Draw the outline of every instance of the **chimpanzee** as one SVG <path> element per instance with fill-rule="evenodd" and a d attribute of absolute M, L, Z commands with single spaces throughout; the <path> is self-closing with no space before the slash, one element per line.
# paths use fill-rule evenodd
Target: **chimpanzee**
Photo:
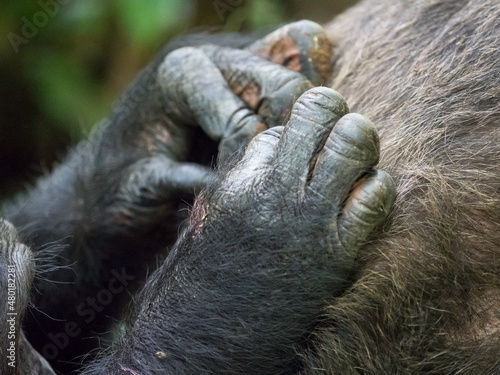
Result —
<path fill-rule="evenodd" d="M 33 252 L 19 243 L 12 225 L 2 223 L 2 273 L 16 274 L 16 311 L 22 314 L 36 263 L 32 308 L 26 313 L 24 328 L 28 339 L 58 370 L 69 371 L 76 355 L 88 353 L 92 360 L 83 373 L 123 374 L 198 373 L 481 374 L 500 373 L 499 301 L 500 274 L 496 267 L 500 248 L 500 81 L 499 69 L 500 5 L 495 1 L 440 0 L 425 2 L 365 0 L 325 26 L 332 50 L 321 28 L 307 21 L 289 25 L 259 41 L 193 38 L 167 49 L 138 77 L 113 114 L 86 143 L 78 145 L 66 161 L 4 213 Z M 158 254 L 166 256 L 134 298 L 124 322 L 117 322 L 112 342 L 93 360 L 95 337 L 117 317 L 128 292 L 133 293 Z M 49 365 L 32 350 L 19 328 L 20 314 L 15 323 L 19 363 L 49 374 Z M 184 194 L 203 187 L 178 238 Z M 222 166 L 215 173 L 199 165 L 214 156 L 217 146 Z M 324 81 L 330 67 L 334 69 L 327 84 L 342 94 L 325 87 L 308 88 Z M 237 150 L 262 129 L 242 154 Z M 2 296 L 12 289 L 2 286 Z M 389 174 L 373 169 L 376 164 Z"/>
<path fill-rule="evenodd" d="M 97 128 L 88 141 L 82 142 L 52 174 L 39 181 L 26 197 L 5 208 L 5 216 L 16 228 L 19 235 L 33 250 L 39 276 L 35 278 L 32 307 L 25 316 L 23 327 L 29 341 L 57 370 L 66 373 L 78 367 L 82 355 L 87 355 L 100 346 L 101 334 L 111 329 L 131 294 L 144 279 L 149 267 L 154 269 L 157 255 L 166 254 L 177 238 L 179 225 L 187 219 L 185 202 L 211 178 L 210 168 L 204 165 L 214 157 L 218 146 L 220 159 L 236 158 L 235 152 L 261 130 L 282 123 L 295 100 L 305 91 L 328 77 L 331 57 L 331 45 L 322 28 L 315 23 L 304 21 L 282 28 L 262 39 L 248 43 L 249 38 L 223 39 L 241 48 L 231 48 L 206 43 L 211 36 L 189 37 L 170 45 L 141 73 L 107 120 Z M 311 80 L 291 69 L 303 71 Z M 347 113 L 346 104 L 338 110 Z M 185 47 L 176 49 L 181 42 Z"/>

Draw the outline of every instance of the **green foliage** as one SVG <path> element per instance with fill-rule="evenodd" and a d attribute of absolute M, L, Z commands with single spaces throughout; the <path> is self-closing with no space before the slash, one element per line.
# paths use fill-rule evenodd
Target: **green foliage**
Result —
<path fill-rule="evenodd" d="M 37 55 L 37 64 L 32 66 L 29 72 L 33 86 L 35 96 L 47 115 L 54 120 L 54 125 L 66 128 L 81 119 L 79 126 L 86 123 L 91 124 L 100 118 L 105 116 L 110 109 L 107 104 L 100 100 L 102 96 L 99 89 L 92 81 L 89 71 L 80 66 L 73 57 L 57 51 L 41 51 Z M 90 112 L 91 118 L 86 117 Z"/>
<path fill-rule="evenodd" d="M 134 47 L 139 48 L 144 45 L 148 46 L 155 45 L 158 38 L 176 30 L 189 23 L 193 10 L 192 1 L 178 0 L 151 0 L 144 2 L 133 0 L 121 0 L 114 3 L 113 11 L 116 13 L 122 29 L 130 39 Z"/>
<path fill-rule="evenodd" d="M 250 22 L 250 29 L 256 29 L 271 25 L 276 25 L 281 23 L 285 21 L 287 17 L 285 10 L 285 8 L 282 3 L 277 1 L 260 0 L 256 0 L 249 3 L 248 9 L 246 14 Z"/>
<path fill-rule="evenodd" d="M 287 18 L 284 5 L 281 1 L 256 0 L 245 3 L 241 6 L 234 9 L 234 10 L 229 16 L 224 27 L 225 31 L 240 31 L 243 29 L 256 30 L 262 27 L 273 25 L 277 25 L 284 22 Z"/>

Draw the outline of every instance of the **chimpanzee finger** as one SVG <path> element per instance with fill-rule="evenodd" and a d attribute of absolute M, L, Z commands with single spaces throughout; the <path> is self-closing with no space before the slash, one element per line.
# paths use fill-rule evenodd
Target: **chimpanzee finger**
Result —
<path fill-rule="evenodd" d="M 283 126 L 278 126 L 267 130 L 257 135 L 249 144 L 242 159 L 234 171 L 235 174 L 231 174 L 229 178 L 236 180 L 247 181 L 247 177 L 257 176 L 260 177 L 260 174 L 256 172 L 269 167 L 276 154 L 276 147 L 283 132 L 284 128 Z"/>
<path fill-rule="evenodd" d="M 315 85 L 326 84 L 331 74 L 332 44 L 327 36 L 323 27 L 316 23 L 308 20 L 302 20 L 284 26 L 251 44 L 247 49 L 254 54 L 260 57 L 304 75 Z"/>
<path fill-rule="evenodd" d="M 278 151 L 275 163 L 279 171 L 283 186 L 291 187 L 298 185 L 300 189 L 304 189 L 310 172 L 313 168 L 316 157 L 322 148 L 336 122 L 348 112 L 348 107 L 342 96 L 334 90 L 324 87 L 316 87 L 303 94 L 293 106 L 291 117 L 285 128 L 278 147 Z"/>
<path fill-rule="evenodd" d="M 132 199 L 140 205 L 153 206 L 168 200 L 174 195 L 182 193 L 193 193 L 195 190 L 200 191 L 207 183 L 212 175 L 210 168 L 195 163 L 179 162 L 175 162 L 163 155 L 140 160 L 130 167 L 130 172 L 124 187 L 127 193 L 125 196 L 135 197 Z"/>
<path fill-rule="evenodd" d="M 178 220 L 177 216 L 172 218 L 172 209 L 177 210 L 177 203 L 172 204 L 185 197 L 191 196 L 205 187 L 211 178 L 213 172 L 207 167 L 192 163 L 175 162 L 163 155 L 139 160 L 129 167 L 129 171 L 120 187 L 118 193 L 107 211 L 108 221 L 113 224 L 112 230 L 121 232 L 120 235 L 127 236 L 133 233 L 150 230 L 152 226 L 156 226 L 169 220 Z M 178 228 L 171 228 L 175 232 Z"/>
<path fill-rule="evenodd" d="M 177 123 L 194 126 L 199 125 L 210 138 L 217 141 L 234 134 L 242 135 L 250 140 L 259 130 L 263 130 L 264 126 L 260 122 L 258 116 L 248 109 L 244 102 L 232 93 L 221 73 L 210 59 L 199 48 L 185 47 L 176 50 L 169 54 L 159 68 L 158 75 L 163 94 L 164 106 L 167 115 Z"/>
<path fill-rule="evenodd" d="M 302 93 L 313 86 L 309 80 L 303 75 L 267 61 L 244 50 L 224 48 L 217 46 L 208 45 L 200 47 L 217 67 L 224 77 L 232 91 L 259 114 L 267 128 L 283 124 L 293 104 Z"/>
<path fill-rule="evenodd" d="M 379 140 L 378 135 L 372 123 L 362 115 L 352 113 L 344 116 L 336 124 L 318 156 L 308 188 L 322 196 L 334 205 L 340 205 L 346 198 L 350 187 L 365 173 L 372 167 L 378 163 L 379 155 Z"/>
<path fill-rule="evenodd" d="M 342 213 L 338 220 L 337 226 L 340 240 L 345 249 L 350 249 L 357 248 L 363 244 L 376 227 L 380 225 L 387 217 L 396 197 L 396 188 L 393 180 L 386 172 L 379 170 L 374 170 L 364 177 L 356 183 L 346 202 Z"/>
<path fill-rule="evenodd" d="M 236 206 L 243 211 L 251 210 L 254 214 L 253 218 L 254 224 L 258 226 L 258 223 L 269 222 L 276 216 L 276 212 L 272 209 L 272 205 L 262 204 L 255 204 L 254 198 L 254 192 L 258 191 L 260 186 L 266 179 L 266 177 L 271 171 L 272 162 L 277 152 L 277 145 L 285 127 L 277 126 L 266 130 L 255 137 L 249 144 L 243 157 L 237 165 L 226 175 L 225 180 L 229 187 L 225 191 L 224 199 L 226 205 L 234 193 L 247 190 L 250 186 L 252 187 L 248 194 L 235 194 L 237 201 Z M 273 200 L 273 189 L 263 193 L 262 200 Z"/>
<path fill-rule="evenodd" d="M 168 55 L 159 69 L 159 80 L 164 95 L 165 111 L 174 121 L 191 125 L 199 124 L 210 138 L 221 141 L 219 148 L 222 157 L 229 155 L 237 150 L 259 132 L 267 127 L 280 125 L 283 121 L 293 103 L 302 92 L 311 87 L 311 83 L 302 75 L 257 57 L 247 51 L 211 46 L 203 46 L 199 49 L 186 47 L 177 50 Z M 248 106 L 255 108 L 260 116 L 256 115 Z M 237 97 L 238 94 L 247 104 Z"/>

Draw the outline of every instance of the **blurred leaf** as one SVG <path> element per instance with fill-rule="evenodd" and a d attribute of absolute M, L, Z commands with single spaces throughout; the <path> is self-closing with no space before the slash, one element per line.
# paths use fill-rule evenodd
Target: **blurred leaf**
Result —
<path fill-rule="evenodd" d="M 233 12 L 229 15 L 224 27 L 225 31 L 247 31 L 255 30 L 272 25 L 274 26 L 284 22 L 287 20 L 285 9 L 286 7 L 284 2 L 269 0 L 252 0 L 245 3 L 245 5 L 235 8 Z"/>
<path fill-rule="evenodd" d="M 62 53 L 50 51 L 44 51 L 36 55 L 37 64 L 31 67 L 30 75 L 32 76 L 36 98 L 40 105 L 47 113 L 67 130 L 69 126 L 75 126 L 83 121 L 87 126 L 91 126 L 95 122 L 106 115 L 109 110 L 108 106 L 100 100 L 99 92 L 90 79 L 87 70 L 80 68 L 74 60 Z"/>
<path fill-rule="evenodd" d="M 271 25 L 275 25 L 284 22 L 286 19 L 285 6 L 286 2 L 284 3 L 275 1 L 267 0 L 255 0 L 250 2 L 247 10 L 251 28 L 253 29 L 257 29 L 264 26 Z"/>
<path fill-rule="evenodd" d="M 108 20 L 106 18 L 109 5 L 104 2 L 96 0 L 78 0 L 80 1 L 68 3 L 67 5 L 61 5 L 61 10 L 60 15 L 57 16 L 58 26 L 59 29 L 70 33 L 70 36 L 84 36 L 88 38 L 93 35 L 94 36 L 102 35 L 107 29 Z"/>
<path fill-rule="evenodd" d="M 125 33 L 129 35 L 133 44 L 138 47 L 144 44 L 148 45 L 156 42 L 159 36 L 164 35 L 167 31 L 171 31 L 179 28 L 187 23 L 192 13 L 192 5 L 191 1 L 179 0 L 151 0 L 147 1 L 127 0 L 119 0 L 114 3 L 117 14 Z"/>

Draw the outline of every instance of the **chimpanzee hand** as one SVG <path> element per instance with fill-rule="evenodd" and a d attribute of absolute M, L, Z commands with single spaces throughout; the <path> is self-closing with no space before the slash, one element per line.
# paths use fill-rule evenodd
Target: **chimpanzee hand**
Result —
<path fill-rule="evenodd" d="M 168 202 L 179 190 L 191 193 L 194 189 L 204 185 L 208 171 L 206 167 L 186 162 L 192 154 L 202 154 L 203 150 L 193 150 L 193 127 L 199 126 L 210 139 L 219 143 L 219 160 L 230 156 L 249 142 L 260 131 L 283 123 L 296 99 L 314 84 L 324 83 L 329 76 L 331 52 L 331 46 L 321 26 L 309 21 L 300 21 L 283 27 L 243 49 L 237 49 L 207 44 L 196 47 L 182 47 L 168 54 L 158 69 L 158 79 L 161 93 L 159 100 L 162 108 L 156 111 L 162 114 L 160 121 L 150 122 L 135 130 L 135 139 L 146 139 L 139 147 L 158 145 L 160 151 L 151 153 L 148 158 L 139 160 L 131 167 L 130 176 L 123 188 L 125 197 L 133 197 L 139 208 L 133 207 L 125 220 L 132 220 L 134 229 L 146 221 L 155 223 L 159 221 L 151 211 L 157 211 L 162 202 Z"/>
<path fill-rule="evenodd" d="M 370 121 L 358 114 L 348 114 L 347 105 L 338 93 L 328 88 L 315 88 L 302 95 L 293 107 L 291 117 L 286 127 L 276 127 L 259 134 L 250 144 L 242 160 L 210 191 L 194 207 L 190 226 L 160 269 L 153 275 L 136 301 L 136 308 L 124 335 L 117 343 L 108 357 L 94 366 L 105 373 L 121 373 L 117 369 L 131 373 L 246 373 L 287 373 L 300 367 L 296 351 L 305 345 L 328 300 L 342 292 L 358 249 L 372 232 L 387 216 L 395 197 L 394 183 L 386 173 L 372 169 L 379 159 L 379 137 Z"/>
<path fill-rule="evenodd" d="M 177 238 L 179 225 L 186 216 L 178 207 L 185 207 L 182 199 L 192 199 L 194 190 L 204 185 L 210 172 L 209 168 L 196 162 L 210 142 L 220 142 L 221 154 L 230 155 L 258 131 L 281 123 L 297 97 L 312 85 L 300 71 L 316 83 L 327 76 L 331 47 L 321 27 L 306 20 L 286 26 L 243 49 L 230 49 L 209 44 L 202 38 L 192 47 L 163 52 L 142 71 L 106 121 L 94 131 L 89 140 L 78 145 L 63 164 L 56 168 L 52 174 L 38 181 L 36 187 L 16 205 L 4 208 L 6 216 L 17 228 L 22 240 L 27 241 L 35 254 L 42 250 L 37 268 L 47 270 L 42 277 L 35 279 L 34 308 L 27 314 L 24 324 L 29 341 L 60 371 L 68 372 L 78 366 L 74 358 L 88 353 L 97 346 L 96 332 L 108 331 L 112 318 L 120 314 L 122 304 L 128 294 L 123 292 L 102 303 L 92 302 L 117 273 L 135 282 L 142 280 L 149 264 Z M 70 338 L 67 332 L 67 322 L 76 324 L 75 334 Z M 274 64 L 278 62 L 296 71 Z M 57 247 L 45 246 L 56 241 Z M 49 259 L 50 268 L 43 263 Z"/>
<path fill-rule="evenodd" d="M 170 118 L 181 124 L 198 124 L 212 140 L 221 141 L 219 148 L 223 157 L 230 155 L 247 143 L 260 131 L 283 123 L 296 99 L 306 90 L 314 85 L 325 83 L 330 73 L 331 46 L 321 26 L 309 21 L 300 21 L 283 27 L 250 45 L 246 50 L 233 49 L 212 45 L 181 48 L 169 54 L 159 69 L 159 76 L 165 100 L 167 113 Z M 264 57 L 272 62 L 263 61 Z"/>
<path fill-rule="evenodd" d="M 219 143 L 220 157 L 229 156 L 239 149 L 260 131 L 283 123 L 294 101 L 313 84 L 323 83 L 329 75 L 331 46 L 321 26 L 309 21 L 299 21 L 285 26 L 242 49 L 230 48 L 209 44 L 179 48 L 167 54 L 161 63 L 157 58 L 140 74 L 103 125 L 96 130 L 88 142 L 80 144 L 68 161 L 47 180 L 39 182 L 39 190 L 30 194 L 34 197 L 23 204 L 22 221 L 13 216 L 11 220 L 16 226 L 26 225 L 28 215 L 32 227 L 40 211 L 45 212 L 41 219 L 46 223 L 49 216 L 63 217 L 58 209 L 69 210 L 78 216 L 71 221 L 86 223 L 77 233 L 85 233 L 85 242 L 120 241 L 127 243 L 131 240 L 140 239 L 142 248 L 147 248 L 150 238 L 154 242 L 159 233 L 163 233 L 161 245 L 176 239 L 179 220 L 178 208 L 183 199 L 192 197 L 194 191 L 204 186 L 210 173 L 209 167 L 197 163 L 210 148 L 209 138 Z M 57 237 L 36 234 L 40 244 L 74 234 L 69 230 Z M 199 139 L 203 135 L 195 128 L 199 126 L 208 137 L 205 141 Z M 52 232 L 57 226 L 51 225 L 48 231 Z M 149 238 L 144 244 L 144 235 Z"/>

